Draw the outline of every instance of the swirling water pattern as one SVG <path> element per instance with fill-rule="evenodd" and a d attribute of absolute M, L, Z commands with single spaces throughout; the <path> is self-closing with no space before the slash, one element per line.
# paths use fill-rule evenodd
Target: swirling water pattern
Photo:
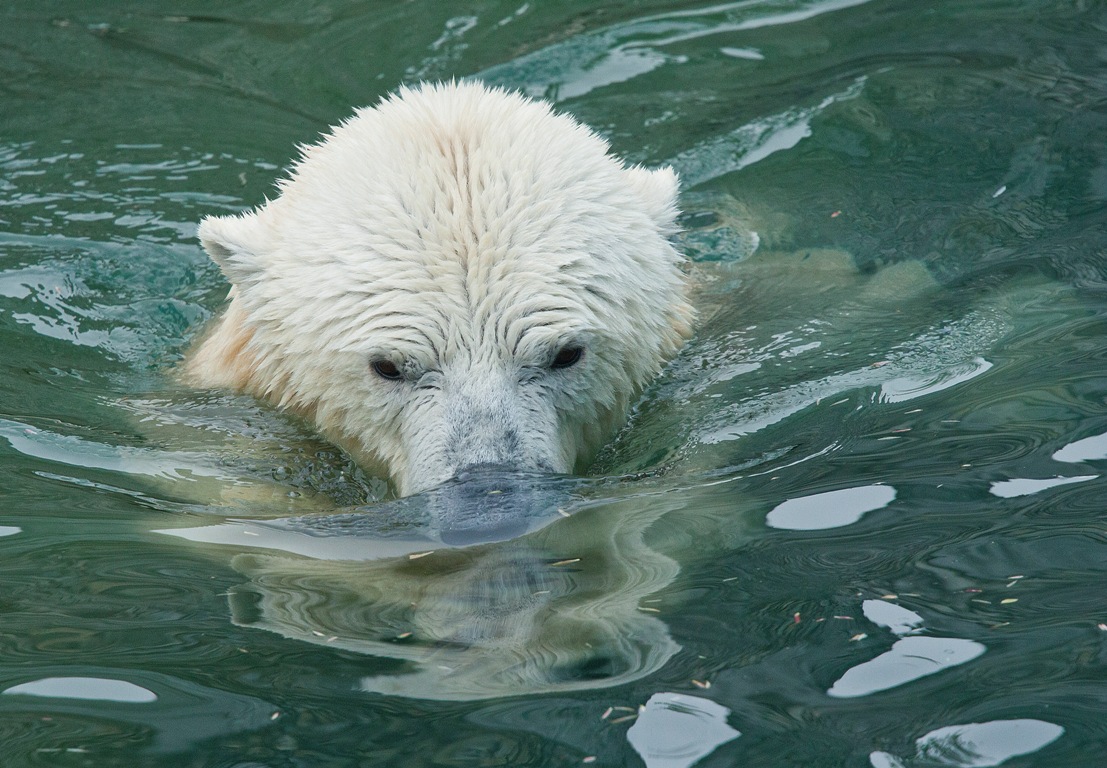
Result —
<path fill-rule="evenodd" d="M 748 0 L 724 3 L 244 3 L 197 13 L 160 0 L 93 3 L 8 4 L 0 54 L 0 575 L 0 740 L 4 765 L 467 765 L 1098 766 L 1103 762 L 1107 625 L 1105 582 L 1107 145 L 1104 9 L 1094 2 Z M 227 287 L 193 240 L 196 220 L 261 202 L 300 143 L 405 81 L 472 76 L 553 100 L 602 132 L 629 161 L 674 164 L 684 179 L 681 245 L 693 259 L 700 332 L 647 393 L 587 479 L 534 481 L 499 498 L 528 510 L 522 528 L 474 529 L 433 495 L 404 504 L 305 428 L 245 398 L 182 390 L 170 372 Z"/>

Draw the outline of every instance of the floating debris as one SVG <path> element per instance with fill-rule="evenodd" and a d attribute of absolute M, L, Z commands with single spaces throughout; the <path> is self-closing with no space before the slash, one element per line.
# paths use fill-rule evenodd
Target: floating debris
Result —
<path fill-rule="evenodd" d="M 866 638 L 867 638 L 867 633 L 859 633 L 854 635 L 849 638 L 849 642 L 858 642 Z"/>
<path fill-rule="evenodd" d="M 1000 605 L 1010 604 L 1018 602 L 1018 598 L 1005 598 L 1000 601 Z"/>
<path fill-rule="evenodd" d="M 613 724 L 621 723 L 636 719 L 644 709 L 644 705 L 641 705 L 636 708 L 624 706 L 613 706 L 609 708 L 613 712 L 617 711 L 628 712 L 629 714 L 611 719 L 609 722 Z"/>
<path fill-rule="evenodd" d="M 576 563 L 581 561 L 581 558 L 572 558 L 554 562 L 549 565 L 553 566 L 553 567 L 566 565 Z"/>
<path fill-rule="evenodd" d="M 711 687 L 710 681 L 701 681 L 696 679 L 692 679 L 691 683 L 697 687 L 703 689 L 707 689 Z"/>

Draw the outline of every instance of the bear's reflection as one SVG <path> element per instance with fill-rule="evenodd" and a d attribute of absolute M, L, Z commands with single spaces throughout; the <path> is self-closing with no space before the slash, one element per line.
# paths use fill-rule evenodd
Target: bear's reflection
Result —
<path fill-rule="evenodd" d="M 664 497 L 630 498 L 588 505 L 566 518 L 544 498 L 508 492 L 506 504 L 484 486 L 468 505 L 458 505 L 457 494 L 433 497 L 431 515 L 425 508 L 417 536 L 397 518 L 418 519 L 407 499 L 377 508 L 360 513 L 283 521 L 288 529 L 349 542 L 350 533 L 368 527 L 380 537 L 382 554 L 419 543 L 424 551 L 374 559 L 329 559 L 290 554 L 238 554 L 231 565 L 250 580 L 231 595 L 232 618 L 238 625 L 265 629 L 295 639 L 406 662 L 397 672 L 364 678 L 360 684 L 367 691 L 422 698 L 463 700 L 613 686 L 637 679 L 661 667 L 678 649 L 665 624 L 641 601 L 669 584 L 680 570 L 676 562 L 645 545 L 644 532 L 668 509 Z M 513 531 L 496 522 L 511 513 L 535 529 L 515 538 L 505 538 Z M 478 542 L 483 533 L 493 540 L 452 549 L 444 544 L 460 537 Z M 516 504 L 529 504 L 522 514 Z M 473 526 L 477 517 L 487 525 Z"/>

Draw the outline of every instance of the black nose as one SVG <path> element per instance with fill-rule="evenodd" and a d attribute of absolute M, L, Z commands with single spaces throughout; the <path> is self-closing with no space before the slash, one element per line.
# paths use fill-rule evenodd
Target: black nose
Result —
<path fill-rule="evenodd" d="M 506 540 L 520 536 L 556 518 L 558 508 L 566 505 L 569 499 L 570 479 L 541 473 L 525 472 L 495 464 L 468 465 L 458 471 L 455 478 L 430 492 L 428 499 L 442 542 L 455 547 Z"/>

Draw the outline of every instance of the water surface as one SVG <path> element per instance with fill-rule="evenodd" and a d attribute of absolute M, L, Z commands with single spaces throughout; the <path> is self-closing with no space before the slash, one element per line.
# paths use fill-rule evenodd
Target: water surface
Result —
<path fill-rule="evenodd" d="M 1107 287 L 1107 13 L 1099 3 L 810 0 L 716 3 L 248 3 L 202 9 L 161 2 L 89 2 L 9 3 L 0 13 L 0 576 L 0 737 L 7 765 L 446 766 L 1100 766 L 1107 732 L 1107 553 L 1103 509 L 1107 455 L 1104 294 Z M 169 374 L 198 328 L 220 308 L 227 285 L 193 238 L 198 219 L 260 203 L 301 143 L 406 81 L 470 76 L 552 100 L 601 132 L 631 162 L 674 165 L 684 178 L 681 246 L 694 260 L 700 332 L 636 407 L 632 420 L 585 479 L 534 479 L 522 497 L 526 524 L 487 529 L 437 513 L 432 498 L 402 503 L 307 429 L 246 398 L 180 389 Z"/>

